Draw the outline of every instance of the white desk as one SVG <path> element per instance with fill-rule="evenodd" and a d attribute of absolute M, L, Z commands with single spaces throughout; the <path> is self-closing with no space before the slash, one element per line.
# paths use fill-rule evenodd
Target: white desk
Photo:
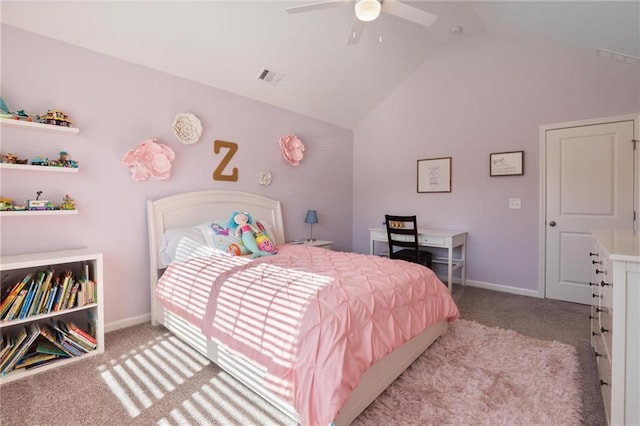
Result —
<path fill-rule="evenodd" d="M 466 285 L 466 238 L 467 232 L 462 231 L 426 229 L 418 228 L 418 240 L 420 246 L 443 248 L 447 249 L 447 257 L 443 257 L 433 256 L 432 263 L 438 263 L 447 264 L 447 285 L 450 291 L 452 290 L 453 271 L 461 269 L 461 284 Z M 388 243 L 386 229 L 382 228 L 370 228 L 370 254 L 375 254 L 374 249 L 374 245 L 375 241 Z M 460 246 L 460 258 L 453 258 L 453 250 Z"/>

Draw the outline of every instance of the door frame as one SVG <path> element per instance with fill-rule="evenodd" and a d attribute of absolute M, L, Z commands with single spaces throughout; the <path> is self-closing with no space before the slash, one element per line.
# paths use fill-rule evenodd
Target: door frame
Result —
<path fill-rule="evenodd" d="M 592 119 L 560 123 L 548 124 L 539 126 L 539 178 L 539 218 L 538 222 L 539 238 L 539 247 L 538 254 L 539 258 L 538 277 L 538 297 L 546 299 L 546 182 L 546 135 L 548 131 L 566 128 L 603 124 L 614 122 L 627 121 L 634 121 L 634 141 L 640 141 L 640 113 L 630 114 Z M 638 220 L 637 213 L 639 209 L 638 203 L 640 199 L 640 173 L 638 173 L 638 146 L 634 151 L 634 161 L 633 204 L 636 215 L 634 222 L 634 229 L 638 232 Z"/>

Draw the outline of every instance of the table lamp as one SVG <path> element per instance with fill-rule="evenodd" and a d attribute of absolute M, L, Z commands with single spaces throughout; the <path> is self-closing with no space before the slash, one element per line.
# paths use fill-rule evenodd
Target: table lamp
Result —
<path fill-rule="evenodd" d="M 318 223 L 317 211 L 315 210 L 308 210 L 306 214 L 305 223 L 311 224 L 310 225 L 310 238 L 307 240 L 311 242 L 316 240 L 313 239 L 312 228 L 314 223 Z"/>

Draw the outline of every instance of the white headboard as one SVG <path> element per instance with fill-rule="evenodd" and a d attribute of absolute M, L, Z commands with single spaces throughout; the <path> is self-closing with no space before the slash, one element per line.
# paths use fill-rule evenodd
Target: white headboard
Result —
<path fill-rule="evenodd" d="M 258 219 L 269 223 L 276 245 L 285 243 L 284 229 L 280 201 L 254 194 L 232 191 L 209 190 L 196 192 L 183 193 L 156 200 L 147 200 L 147 209 L 150 267 L 150 275 L 152 319 L 155 323 L 157 309 L 155 287 L 158 279 L 159 247 L 165 230 L 199 225 L 209 221 L 218 220 L 227 220 L 233 211 L 245 211 L 250 212 L 254 219 Z"/>

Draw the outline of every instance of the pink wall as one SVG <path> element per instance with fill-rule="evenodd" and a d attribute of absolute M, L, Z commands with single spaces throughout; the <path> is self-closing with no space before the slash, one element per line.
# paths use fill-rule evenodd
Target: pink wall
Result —
<path fill-rule="evenodd" d="M 482 36 L 452 45 L 439 51 L 427 61 L 354 130 L 354 251 L 368 252 L 368 228 L 381 225 L 385 212 L 416 213 L 422 227 L 468 230 L 468 278 L 482 285 L 493 284 L 531 290 L 538 289 L 539 153 L 539 125 L 640 112 L 639 67 L 600 58 L 592 51 L 583 52 L 565 51 L 553 46 L 528 44 L 487 36 Z M 416 159 L 453 156 L 453 189 L 452 193 L 416 194 Z M 489 152 L 525 150 L 525 175 L 510 177 L 489 177 Z M 508 198 L 522 198 L 522 210 L 508 210 Z"/>
<path fill-rule="evenodd" d="M 43 197 L 58 201 L 67 192 L 77 201 L 80 214 L 73 216 L 16 217 L 0 219 L 2 255 L 90 246 L 103 252 L 105 260 L 105 313 L 107 324 L 149 313 L 148 261 L 145 201 L 181 192 L 210 189 L 236 190 L 256 193 L 282 201 L 286 236 L 291 239 L 308 237 L 309 228 L 303 219 L 307 209 L 318 209 L 320 223 L 314 226 L 314 237 L 335 241 L 334 248 L 347 250 L 351 248 L 352 223 L 344 218 L 352 218 L 352 131 L 251 100 L 29 33 L 6 25 L 2 25 L 1 93 L 10 108 L 41 112 L 54 108 L 64 110 L 81 130 L 78 136 L 57 135 L 2 127 L 2 153 L 12 152 L 22 157 L 41 155 L 56 157 L 59 150 L 66 149 L 81 166 L 79 174 L 46 173 L 3 170 L 0 195 L 20 200 L 34 197 L 36 190 L 44 190 Z M 126 167 L 119 163 L 125 153 L 147 138 L 156 138 L 176 151 L 172 177 L 166 181 L 151 180 L 139 183 L 132 181 Z M 212 143 L 216 139 L 236 142 L 240 147 L 230 166 L 239 168 L 239 182 L 215 182 L 211 176 L 221 157 L 213 154 Z M 172 135 L 171 122 L 179 112 L 193 112 L 203 121 L 204 131 L 201 139 L 196 145 L 183 145 Z M 279 136 L 296 133 L 306 145 L 305 158 L 299 167 L 290 166 L 281 157 L 278 146 Z M 274 181 L 269 187 L 258 185 L 258 172 L 270 170 Z"/>

